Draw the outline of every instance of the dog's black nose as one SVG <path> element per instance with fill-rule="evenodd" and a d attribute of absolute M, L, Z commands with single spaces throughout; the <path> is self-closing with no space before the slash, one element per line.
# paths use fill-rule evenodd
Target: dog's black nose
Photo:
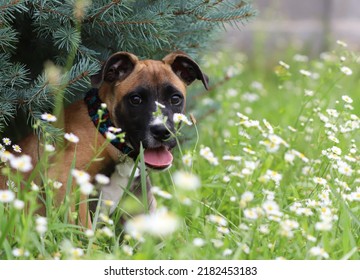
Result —
<path fill-rule="evenodd" d="M 150 127 L 150 131 L 152 135 L 156 140 L 160 141 L 164 141 L 170 138 L 171 134 L 167 127 L 162 124 L 155 124 L 157 125 L 153 125 Z"/>

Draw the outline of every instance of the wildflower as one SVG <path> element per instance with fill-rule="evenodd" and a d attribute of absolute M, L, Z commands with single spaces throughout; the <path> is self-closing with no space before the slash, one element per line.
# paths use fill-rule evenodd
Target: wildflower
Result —
<path fill-rule="evenodd" d="M 309 60 L 308 56 L 300 54 L 295 54 L 293 58 L 295 61 L 300 62 L 307 62 Z"/>
<path fill-rule="evenodd" d="M 207 160 L 210 164 L 215 165 L 215 166 L 219 164 L 218 161 L 218 160 L 214 155 L 210 148 L 208 147 L 202 147 L 200 150 L 200 155 Z"/>
<path fill-rule="evenodd" d="M 210 214 L 212 215 L 207 216 L 207 220 L 213 223 L 215 223 L 221 226 L 226 226 L 227 224 L 227 220 L 221 216 L 217 215 L 216 215 Z"/>
<path fill-rule="evenodd" d="M 243 200 L 247 202 L 249 202 L 253 200 L 254 199 L 254 195 L 253 192 L 247 191 L 243 193 L 241 197 L 241 200 Z"/>
<path fill-rule="evenodd" d="M 247 93 L 243 93 L 241 97 L 242 99 L 242 100 L 246 101 L 250 103 L 256 102 L 259 98 L 258 94 L 254 93 L 246 92 Z"/>
<path fill-rule="evenodd" d="M 201 247 L 205 245 L 205 243 L 204 239 L 200 238 L 195 238 L 193 241 L 193 245 L 197 247 Z"/>
<path fill-rule="evenodd" d="M 274 133 L 274 130 L 270 123 L 265 119 L 263 119 L 263 122 L 266 127 L 271 135 L 272 134 Z"/>
<path fill-rule="evenodd" d="M 173 116 L 173 120 L 175 124 L 177 124 L 181 122 L 183 122 L 191 127 L 192 123 L 185 115 L 179 113 L 175 113 Z"/>
<path fill-rule="evenodd" d="M 305 89 L 305 96 L 311 97 L 314 96 L 314 91 Z"/>
<path fill-rule="evenodd" d="M 270 233 L 269 226 L 267 225 L 260 225 L 259 230 L 261 233 L 265 234 L 269 234 Z"/>
<path fill-rule="evenodd" d="M 224 183 L 228 183 L 232 180 L 231 179 L 229 176 L 225 175 L 222 180 Z"/>
<path fill-rule="evenodd" d="M 84 254 L 83 250 L 80 248 L 71 248 L 70 250 L 70 254 L 72 258 L 77 259 L 83 256 Z"/>
<path fill-rule="evenodd" d="M 3 162 L 7 162 L 14 158 L 14 155 L 12 154 L 8 151 L 1 151 L 0 153 L 1 161 Z"/>
<path fill-rule="evenodd" d="M 63 184 L 62 183 L 58 181 L 54 181 L 53 183 L 52 181 L 53 188 L 58 189 L 60 189 L 61 188 Z"/>
<path fill-rule="evenodd" d="M 262 83 L 258 81 L 253 81 L 250 85 L 251 88 L 257 90 L 263 90 L 263 88 L 264 88 Z"/>
<path fill-rule="evenodd" d="M 317 241 L 316 237 L 315 237 L 311 235 L 306 235 L 306 239 L 311 242 L 316 242 Z"/>
<path fill-rule="evenodd" d="M 353 103 L 353 99 L 350 97 L 346 95 L 343 95 L 342 98 L 343 102 L 344 100 L 345 102 L 350 104 Z"/>
<path fill-rule="evenodd" d="M 114 201 L 110 200 L 103 200 L 105 206 L 111 208 L 113 205 L 114 207 L 115 202 L 114 204 Z"/>
<path fill-rule="evenodd" d="M 279 206 L 275 201 L 271 200 L 268 200 L 263 203 L 262 208 L 266 211 L 264 212 L 268 215 L 282 216 L 282 212 L 281 214 Z"/>
<path fill-rule="evenodd" d="M 213 244 L 215 248 L 219 248 L 223 246 L 224 244 L 225 243 L 221 240 L 217 239 L 211 239 L 211 241 Z"/>
<path fill-rule="evenodd" d="M 117 137 L 115 134 L 109 131 L 105 132 L 106 139 L 110 141 L 115 140 Z"/>
<path fill-rule="evenodd" d="M 75 169 L 74 168 L 71 172 L 71 175 L 75 178 L 77 183 L 80 185 L 83 183 L 89 182 L 90 178 L 91 178 L 89 174 L 87 172 Z"/>
<path fill-rule="evenodd" d="M 344 175 L 347 176 L 351 176 L 353 172 L 353 170 L 350 165 L 349 165 L 345 162 L 342 161 L 338 161 L 338 171 L 339 173 Z"/>
<path fill-rule="evenodd" d="M 12 147 L 15 152 L 20 153 L 22 152 L 22 150 L 20 146 L 18 145 L 13 145 Z"/>
<path fill-rule="evenodd" d="M 250 229 L 249 226 L 248 226 L 244 223 L 240 223 L 239 225 L 239 229 L 244 231 L 248 231 Z"/>
<path fill-rule="evenodd" d="M 341 46 L 346 48 L 348 46 L 347 43 L 341 40 L 337 40 L 336 43 Z"/>
<path fill-rule="evenodd" d="M 285 68 L 285 69 L 289 69 L 291 67 L 289 65 L 282 61 L 279 61 L 279 64 Z"/>
<path fill-rule="evenodd" d="M 260 128 L 260 124 L 258 120 L 245 120 L 239 123 L 242 124 L 240 125 L 247 127 L 245 128 L 257 127 L 255 128 Z"/>
<path fill-rule="evenodd" d="M 286 227 L 281 227 L 280 230 L 280 235 L 288 238 L 292 238 L 294 235 L 293 231 L 290 228 Z"/>
<path fill-rule="evenodd" d="M 244 146 L 243 151 L 249 154 L 254 155 L 256 154 L 255 151 L 254 151 L 249 148 L 245 147 Z"/>
<path fill-rule="evenodd" d="M 245 115 L 241 114 L 243 113 L 238 112 L 236 113 L 239 118 L 243 120 L 249 120 L 249 118 Z"/>
<path fill-rule="evenodd" d="M 302 207 L 296 210 L 296 212 L 297 215 L 304 215 L 308 217 L 313 215 L 314 214 L 310 208 Z"/>
<path fill-rule="evenodd" d="M 201 181 L 200 181 L 199 177 L 191 173 L 183 171 L 176 171 L 173 176 L 174 185 L 181 189 L 188 190 L 194 190 L 198 189 L 201 185 Z"/>
<path fill-rule="evenodd" d="M 166 108 L 166 106 L 156 101 L 155 102 L 156 108 L 162 108 L 162 109 Z"/>
<path fill-rule="evenodd" d="M 177 229 L 179 224 L 178 222 L 178 218 L 174 215 L 168 212 L 166 208 L 162 208 L 153 213 L 145 215 L 140 215 L 127 222 L 125 226 L 125 231 L 129 233 L 130 235 L 135 236 L 140 235 L 138 234 L 148 233 L 154 236 L 164 236 L 168 235 L 172 233 Z"/>
<path fill-rule="evenodd" d="M 151 188 L 152 192 L 157 195 L 166 199 L 171 199 L 172 197 L 173 196 L 169 193 L 160 189 L 160 188 L 155 186 Z"/>
<path fill-rule="evenodd" d="M 340 117 L 339 116 L 339 112 L 335 109 L 327 109 L 326 112 L 327 112 L 329 116 L 336 118 Z"/>
<path fill-rule="evenodd" d="M 342 66 L 340 69 L 342 73 L 343 73 L 348 76 L 352 75 L 353 72 L 352 71 L 349 67 L 345 66 Z"/>
<path fill-rule="evenodd" d="M 325 220 L 323 221 L 317 222 L 315 225 L 315 229 L 319 231 L 330 231 L 332 228 L 332 224 L 330 220 Z"/>
<path fill-rule="evenodd" d="M 80 184 L 80 192 L 85 195 L 89 195 L 93 192 L 94 188 L 94 185 L 89 182 L 84 182 Z"/>
<path fill-rule="evenodd" d="M 190 198 L 186 197 L 180 197 L 180 201 L 183 205 L 187 206 L 191 206 L 192 204 L 192 202 Z"/>
<path fill-rule="evenodd" d="M 79 139 L 75 134 L 71 133 L 65 133 L 64 136 L 65 139 L 72 143 L 76 143 L 75 144 L 79 142 Z"/>
<path fill-rule="evenodd" d="M 260 162 L 249 161 L 245 161 L 245 163 L 244 161 L 245 167 L 246 168 L 242 169 L 241 173 L 244 175 L 251 175 L 256 169 L 259 163 Z"/>
<path fill-rule="evenodd" d="M 40 189 L 40 187 L 33 182 L 31 182 L 31 190 L 35 192 L 38 192 Z"/>
<path fill-rule="evenodd" d="M 287 228 L 291 230 L 294 229 L 298 229 L 299 227 L 299 223 L 297 221 L 293 220 L 290 220 L 289 219 L 282 221 L 280 224 L 280 226 L 283 228 Z"/>
<path fill-rule="evenodd" d="M 88 229 L 85 231 L 85 235 L 89 238 L 90 238 L 94 236 L 94 231 L 90 229 Z"/>
<path fill-rule="evenodd" d="M 105 223 L 110 224 L 108 225 L 113 225 L 114 222 L 113 221 L 109 216 L 103 213 L 100 213 L 99 215 L 99 219 Z"/>
<path fill-rule="evenodd" d="M 266 190 L 268 189 L 263 189 L 264 196 L 265 194 L 268 201 L 269 200 L 274 200 L 275 196 L 275 193 L 272 191 Z"/>
<path fill-rule="evenodd" d="M 285 153 L 284 157 L 285 161 L 291 164 L 293 164 L 293 162 L 295 158 L 294 152 L 293 154 L 291 151 L 289 151 Z"/>
<path fill-rule="evenodd" d="M 298 72 L 301 72 L 299 73 L 307 77 L 309 77 L 313 74 L 311 72 L 303 69 L 302 69 Z"/>
<path fill-rule="evenodd" d="M 273 143 L 279 145 L 281 144 L 285 146 L 285 147 L 289 147 L 288 143 L 282 139 L 282 138 L 277 135 L 273 134 L 270 134 L 268 137 L 269 140 Z"/>
<path fill-rule="evenodd" d="M 226 77 L 230 77 L 229 78 L 233 77 L 237 75 L 241 72 L 239 68 L 237 67 L 231 66 L 227 68 L 225 72 Z"/>
<path fill-rule="evenodd" d="M 282 180 L 282 175 L 279 173 L 275 171 L 271 170 L 267 170 L 265 175 L 263 176 L 269 180 L 270 180 L 274 181 L 276 185 L 279 185 L 281 180 Z"/>
<path fill-rule="evenodd" d="M 8 203 L 12 202 L 15 198 L 15 193 L 10 190 L 0 190 L 0 202 L 4 203 Z"/>
<path fill-rule="evenodd" d="M 245 254 L 249 254 L 250 253 L 250 249 L 248 245 L 246 244 L 240 244 L 240 246 L 242 250 Z"/>
<path fill-rule="evenodd" d="M 108 128 L 108 131 L 115 134 L 118 134 L 123 131 L 121 130 L 123 129 L 115 127 L 111 126 Z"/>
<path fill-rule="evenodd" d="M 25 250 L 21 248 L 14 248 L 12 251 L 13 256 L 16 257 L 28 257 L 30 255 L 29 251 Z"/>
<path fill-rule="evenodd" d="M 25 202 L 21 200 L 17 199 L 15 199 L 14 204 L 14 208 L 18 210 L 22 210 L 24 208 L 25 204 Z"/>
<path fill-rule="evenodd" d="M 53 115 L 48 113 L 44 113 L 41 115 L 41 119 L 45 121 L 52 122 L 56 122 L 57 120 L 57 118 Z"/>
<path fill-rule="evenodd" d="M 8 138 L 4 138 L 2 139 L 4 144 L 7 146 L 11 145 L 11 140 Z"/>
<path fill-rule="evenodd" d="M 223 253 L 223 256 L 228 256 L 232 254 L 234 252 L 230 249 L 225 249 Z"/>
<path fill-rule="evenodd" d="M 229 234 L 230 232 L 229 228 L 225 227 L 221 227 L 221 226 L 217 228 L 217 231 L 222 234 Z"/>
<path fill-rule="evenodd" d="M 127 245 L 123 245 L 122 248 L 123 251 L 126 255 L 131 256 L 133 255 L 133 248 L 131 246 Z"/>
<path fill-rule="evenodd" d="M 257 210 L 256 212 L 256 208 L 248 208 L 244 210 L 244 217 L 251 220 L 255 220 L 258 219 L 259 216 Z"/>
<path fill-rule="evenodd" d="M 356 188 L 358 189 L 354 192 L 352 192 L 351 191 L 350 196 L 351 201 L 360 201 L 360 188 Z"/>
<path fill-rule="evenodd" d="M 335 146 L 334 145 L 331 149 L 331 151 L 335 154 L 340 156 L 342 152 L 341 149 Z"/>
<path fill-rule="evenodd" d="M 49 144 L 45 144 L 45 151 L 48 152 L 54 152 L 55 151 L 55 147 L 53 145 Z"/>
<path fill-rule="evenodd" d="M 44 217 L 38 216 L 35 221 L 36 223 L 36 231 L 41 235 L 43 235 L 47 230 L 47 219 Z"/>
<path fill-rule="evenodd" d="M 329 135 L 328 138 L 329 140 L 335 143 L 339 143 L 340 142 L 338 138 L 337 138 L 333 135 Z"/>
<path fill-rule="evenodd" d="M 226 161 L 241 161 L 242 158 L 239 156 L 224 155 L 222 159 Z"/>
<path fill-rule="evenodd" d="M 11 167 L 16 169 L 22 172 L 26 172 L 30 171 L 33 167 L 32 163 L 31 162 L 31 157 L 27 155 L 23 155 L 19 157 L 14 157 L 10 159 L 10 163 Z"/>
<path fill-rule="evenodd" d="M 227 90 L 226 95 L 230 97 L 236 97 L 238 94 L 238 90 L 234 89 L 235 88 L 231 88 Z"/>
<path fill-rule="evenodd" d="M 102 185 L 106 185 L 110 183 L 110 178 L 102 174 L 98 174 L 94 176 L 96 177 L 95 178 L 96 182 Z"/>
<path fill-rule="evenodd" d="M 327 184 L 327 180 L 323 178 L 318 177 L 314 177 L 313 179 L 314 183 L 324 186 Z"/>
<path fill-rule="evenodd" d="M 186 153 L 188 154 L 183 155 L 182 160 L 183 164 L 188 167 L 191 167 L 193 162 L 192 155 L 190 153 Z"/>
<path fill-rule="evenodd" d="M 109 227 L 105 226 L 103 227 L 99 230 L 100 232 L 100 233 L 109 238 L 113 237 L 114 235 L 113 231 L 109 228 Z"/>
<path fill-rule="evenodd" d="M 318 246 L 314 247 L 313 247 L 309 250 L 309 254 L 316 257 L 321 257 L 326 259 L 329 258 L 329 254 L 322 248 Z"/>

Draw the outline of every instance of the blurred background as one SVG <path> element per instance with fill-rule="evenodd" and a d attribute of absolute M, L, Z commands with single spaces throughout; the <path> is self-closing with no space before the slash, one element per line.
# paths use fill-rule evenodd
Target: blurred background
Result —
<path fill-rule="evenodd" d="M 339 39 L 349 44 L 349 49 L 358 50 L 360 43 L 360 0 L 314 0 L 254 0 L 252 3 L 259 13 L 253 20 L 244 26 L 238 26 L 241 28 L 229 28 L 223 41 L 231 47 L 247 53 L 250 58 L 261 55 L 270 56 L 266 59 L 271 59 L 274 55 L 279 54 L 291 47 L 304 52 L 311 57 L 316 56 L 322 52 L 331 50 Z"/>

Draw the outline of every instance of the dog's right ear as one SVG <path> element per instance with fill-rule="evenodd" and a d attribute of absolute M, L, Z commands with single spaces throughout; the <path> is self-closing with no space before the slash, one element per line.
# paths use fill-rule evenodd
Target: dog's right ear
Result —
<path fill-rule="evenodd" d="M 136 64 L 139 60 L 136 56 L 130 53 L 126 52 L 117 52 L 109 57 L 102 67 L 101 71 L 97 74 L 91 77 L 91 83 L 94 88 L 99 88 L 102 83 L 105 82 L 111 83 L 115 81 L 121 81 L 125 79 L 133 70 Z"/>

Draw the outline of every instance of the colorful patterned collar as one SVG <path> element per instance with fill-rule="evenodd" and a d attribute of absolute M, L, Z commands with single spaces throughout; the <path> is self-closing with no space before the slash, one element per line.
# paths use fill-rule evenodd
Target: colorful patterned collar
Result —
<path fill-rule="evenodd" d="M 117 137 L 111 137 L 118 132 L 115 127 L 111 121 L 109 112 L 105 106 L 103 106 L 103 103 L 98 94 L 98 90 L 94 88 L 86 93 L 84 100 L 87 105 L 89 115 L 91 119 L 95 126 L 103 136 L 107 139 L 113 139 L 109 142 L 118 149 L 122 154 L 128 155 L 132 152 L 132 148 L 130 148 L 127 144 L 123 142 Z M 101 120 L 99 114 L 99 110 L 102 110 Z"/>

